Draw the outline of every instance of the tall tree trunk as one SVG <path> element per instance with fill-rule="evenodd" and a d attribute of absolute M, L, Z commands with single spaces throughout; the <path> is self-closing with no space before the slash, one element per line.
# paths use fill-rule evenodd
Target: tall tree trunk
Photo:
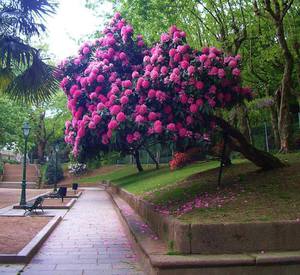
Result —
<path fill-rule="evenodd" d="M 45 112 L 41 112 L 39 116 L 38 125 L 36 133 L 37 145 L 37 149 L 38 161 L 40 164 L 44 162 L 45 150 L 47 142 L 45 139 L 45 121 L 44 123 L 45 116 Z"/>
<path fill-rule="evenodd" d="M 289 151 L 290 147 L 291 139 L 291 117 L 289 107 L 289 100 L 291 96 L 292 82 L 293 62 L 293 58 L 286 41 L 284 31 L 283 24 L 282 22 L 277 24 L 277 34 L 279 41 L 280 45 L 283 50 L 285 61 L 283 79 L 282 77 L 281 91 L 280 106 L 278 120 L 278 126 L 281 144 L 280 145 L 280 151 L 285 153 Z"/>
<path fill-rule="evenodd" d="M 278 113 L 278 126 L 280 138 L 280 152 L 286 152 L 290 149 L 291 137 L 291 117 L 289 107 L 289 100 L 291 96 L 292 82 L 292 76 L 294 61 L 292 54 L 288 46 L 285 35 L 284 26 L 284 18 L 291 7 L 294 1 L 292 0 L 286 1 L 272 0 L 272 2 L 269 0 L 264 0 L 263 3 L 264 8 L 268 13 L 272 20 L 274 24 L 276 32 L 280 47 L 282 51 L 284 59 L 284 70 L 281 83 L 280 98 L 280 107 Z"/>
<path fill-rule="evenodd" d="M 252 140 L 251 131 L 249 120 L 247 107 L 242 102 L 237 108 L 237 115 L 239 124 L 239 128 L 241 132 L 247 140 L 249 142 L 252 144 Z"/>
<path fill-rule="evenodd" d="M 155 157 L 152 153 L 148 148 L 144 147 L 144 148 L 147 152 L 152 160 L 155 164 L 156 165 L 156 169 L 159 169 L 159 164 Z"/>
<path fill-rule="evenodd" d="M 280 106 L 280 98 L 278 98 L 278 94 L 281 88 L 282 87 L 279 87 L 273 96 L 274 103 L 268 108 L 270 108 L 270 112 L 271 124 L 273 133 L 275 148 L 279 150 L 280 148 L 280 139 L 278 125 L 278 113 Z M 270 90 L 269 85 L 266 89 L 266 95 L 269 96 L 270 96 Z"/>
<path fill-rule="evenodd" d="M 38 140 L 37 149 L 38 161 L 40 164 L 44 162 L 45 154 L 46 142 L 42 141 L 43 140 Z"/>
<path fill-rule="evenodd" d="M 270 106 L 270 111 L 271 123 L 273 132 L 274 140 L 275 147 L 278 149 L 280 148 L 280 139 L 278 127 L 278 114 L 275 106 Z"/>
<path fill-rule="evenodd" d="M 135 159 L 136 165 L 139 172 L 142 172 L 143 170 L 143 168 L 141 164 L 139 152 L 137 149 L 135 152 L 134 150 L 133 156 Z"/>
<path fill-rule="evenodd" d="M 260 150 L 251 145 L 246 139 L 241 132 L 240 132 L 223 119 L 219 117 L 212 116 L 218 126 L 227 134 L 228 140 L 228 145 L 234 150 L 239 152 L 246 158 L 262 169 L 267 170 L 275 169 L 280 168 L 285 166 L 279 159 L 268 153 Z"/>

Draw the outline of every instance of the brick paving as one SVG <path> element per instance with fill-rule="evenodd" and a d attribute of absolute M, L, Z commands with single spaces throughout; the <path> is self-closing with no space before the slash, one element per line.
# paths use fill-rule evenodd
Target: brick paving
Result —
<path fill-rule="evenodd" d="M 31 261 L 23 270 L 22 275 L 66 275 L 70 274 L 75 275 L 79 274 L 84 275 L 92 274 L 131 275 L 139 275 L 144 274 L 139 265 L 137 257 L 131 246 L 130 242 L 108 194 L 104 191 L 99 189 L 87 189 L 78 200 L 70 211 L 66 214 L 61 222 Z"/>

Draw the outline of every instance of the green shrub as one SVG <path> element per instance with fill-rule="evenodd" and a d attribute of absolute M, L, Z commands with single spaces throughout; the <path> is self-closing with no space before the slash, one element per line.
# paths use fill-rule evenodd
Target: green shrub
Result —
<path fill-rule="evenodd" d="M 16 160 L 10 159 L 5 159 L 4 158 L 3 163 L 14 164 L 20 164 L 20 162 Z"/>
<path fill-rule="evenodd" d="M 51 158 L 47 164 L 46 162 L 45 175 L 45 182 L 49 184 L 55 184 L 53 183 L 60 181 L 62 178 L 63 180 L 63 171 L 62 166 L 60 162 L 57 162 L 57 170 L 55 167 L 55 159 Z"/>
<path fill-rule="evenodd" d="M 4 165 L 2 161 L 0 159 L 0 175 L 2 175 L 4 171 Z"/>
<path fill-rule="evenodd" d="M 116 152 L 110 152 L 106 154 L 102 157 L 101 164 L 104 165 L 109 165 L 116 164 L 118 160 L 122 158 L 120 155 L 120 153 Z"/>
<path fill-rule="evenodd" d="M 98 158 L 94 158 L 87 161 L 87 169 L 90 170 L 96 169 L 100 167 L 101 167 L 101 161 L 100 157 L 96 157 Z"/>

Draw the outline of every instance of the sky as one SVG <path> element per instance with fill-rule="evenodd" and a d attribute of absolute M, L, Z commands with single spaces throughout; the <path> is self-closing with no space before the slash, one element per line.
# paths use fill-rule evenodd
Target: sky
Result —
<path fill-rule="evenodd" d="M 66 57 L 71 56 L 76 54 L 79 48 L 77 40 L 92 34 L 97 30 L 101 29 L 101 25 L 103 24 L 103 19 L 100 17 L 96 17 L 91 10 L 84 7 L 85 0 L 59 0 L 59 7 L 56 14 L 48 18 L 46 23 L 48 36 L 45 41 L 49 46 L 50 55 L 55 57 L 56 61 L 61 60 Z M 107 12 L 111 7 L 107 4 L 102 7 L 103 11 L 99 10 L 96 13 Z"/>

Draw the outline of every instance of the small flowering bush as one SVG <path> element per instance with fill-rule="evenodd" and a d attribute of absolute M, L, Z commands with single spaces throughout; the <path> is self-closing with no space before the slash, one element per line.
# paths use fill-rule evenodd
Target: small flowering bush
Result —
<path fill-rule="evenodd" d="M 83 163 L 73 163 L 69 165 L 68 168 L 69 173 L 76 176 L 79 176 L 87 172 L 87 165 Z"/>
<path fill-rule="evenodd" d="M 61 73 L 59 77 L 61 81 L 61 86 L 68 98 L 68 107 L 72 114 L 72 120 L 66 122 L 65 141 L 73 146 L 73 155 L 86 154 L 95 154 L 112 148 L 125 154 L 134 152 L 147 144 L 171 142 L 178 146 L 195 145 L 202 143 L 209 143 L 211 134 L 215 127 L 215 123 L 210 117 L 216 108 L 230 108 L 242 100 L 252 98 L 250 89 L 241 87 L 239 64 L 240 56 L 225 56 L 223 52 L 213 47 L 200 50 L 192 49 L 186 42 L 186 34 L 174 26 L 170 28 L 168 33 L 162 34 L 159 42 L 151 48 L 146 48 L 141 35 L 133 36 L 133 29 L 117 12 L 110 23 L 103 31 L 103 36 L 93 42 L 86 42 L 80 48 L 78 56 L 64 60 L 60 65 Z"/>
<path fill-rule="evenodd" d="M 169 162 L 170 170 L 174 170 L 182 167 L 189 163 L 191 160 L 188 156 L 188 154 L 183 152 L 176 152 L 173 157 L 171 161 Z"/>
<path fill-rule="evenodd" d="M 173 170 L 184 167 L 184 166 L 188 165 L 188 164 L 201 159 L 201 157 L 203 157 L 205 152 L 205 148 L 193 147 L 194 148 L 190 148 L 184 152 L 176 152 L 170 162 L 169 161 L 170 170 Z"/>

